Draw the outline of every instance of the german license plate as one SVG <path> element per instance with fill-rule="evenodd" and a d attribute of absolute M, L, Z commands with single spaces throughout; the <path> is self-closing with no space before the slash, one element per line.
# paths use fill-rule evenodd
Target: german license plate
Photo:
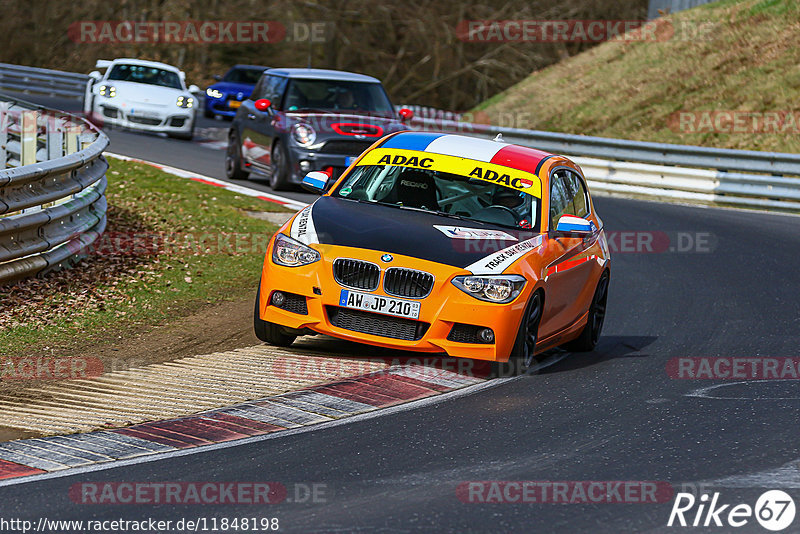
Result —
<path fill-rule="evenodd" d="M 234 100 L 229 100 L 228 104 L 230 108 L 235 109 L 240 107 L 242 102 Z"/>
<path fill-rule="evenodd" d="M 370 312 L 412 319 L 418 319 L 420 310 L 421 302 L 409 301 L 383 296 L 364 293 L 348 290 L 341 290 L 339 305 L 343 307 L 352 308 Z"/>

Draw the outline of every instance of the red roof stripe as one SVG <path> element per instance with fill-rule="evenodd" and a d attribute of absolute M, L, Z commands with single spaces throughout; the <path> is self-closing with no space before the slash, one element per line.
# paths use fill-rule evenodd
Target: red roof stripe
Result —
<path fill-rule="evenodd" d="M 501 165 L 535 174 L 538 165 L 542 160 L 551 155 L 549 153 L 530 148 L 513 145 L 509 145 L 504 147 L 495 154 L 489 163 Z"/>

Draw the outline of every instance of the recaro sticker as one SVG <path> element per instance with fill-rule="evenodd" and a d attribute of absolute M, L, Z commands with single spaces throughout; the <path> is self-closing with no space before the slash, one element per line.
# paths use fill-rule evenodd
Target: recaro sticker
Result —
<path fill-rule="evenodd" d="M 460 227 L 452 226 L 434 225 L 435 228 L 443 233 L 448 237 L 452 239 L 479 240 L 514 241 L 518 241 L 518 239 L 512 235 L 502 231 Z"/>
<path fill-rule="evenodd" d="M 292 222 L 290 230 L 290 237 L 304 244 L 314 244 L 319 243 L 313 220 L 312 214 L 313 204 L 302 209 L 297 215 Z"/>
<path fill-rule="evenodd" d="M 539 235 L 531 239 L 517 243 L 499 251 L 491 254 L 466 267 L 466 269 L 476 275 L 501 274 L 512 264 L 526 254 L 532 251 L 543 244 L 543 237 Z"/>
<path fill-rule="evenodd" d="M 375 149 L 363 155 L 357 166 L 374 165 L 389 165 L 431 170 L 450 173 L 473 178 L 501 185 L 528 194 L 537 198 L 541 198 L 541 181 L 535 174 L 495 164 L 454 156 L 400 149 Z"/>

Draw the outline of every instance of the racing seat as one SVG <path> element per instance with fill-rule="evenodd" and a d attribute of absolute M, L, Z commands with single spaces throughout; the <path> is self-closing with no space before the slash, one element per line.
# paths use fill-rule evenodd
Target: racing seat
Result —
<path fill-rule="evenodd" d="M 440 208 L 437 200 L 436 189 L 436 185 L 434 179 L 431 175 L 421 171 L 410 169 L 402 172 L 398 178 L 395 188 L 396 197 L 396 201 L 404 206 L 438 211 Z"/>

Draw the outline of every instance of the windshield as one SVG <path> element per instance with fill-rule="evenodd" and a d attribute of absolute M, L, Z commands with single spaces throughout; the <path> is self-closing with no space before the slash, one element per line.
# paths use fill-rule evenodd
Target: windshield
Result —
<path fill-rule="evenodd" d="M 180 79 L 177 73 L 173 71 L 152 67 L 148 67 L 139 65 L 121 64 L 114 65 L 108 75 L 107 80 L 115 80 L 139 83 L 167 87 L 177 89 L 183 89 Z"/>
<path fill-rule="evenodd" d="M 401 165 L 360 165 L 353 170 L 332 196 L 365 202 L 371 202 L 403 209 L 421 210 L 449 217 L 517 228 L 531 228 L 538 231 L 539 199 L 531 194 L 461 172 L 454 173 L 442 171 L 435 163 L 426 168 L 419 168 Z M 508 169 L 511 173 L 527 174 Z M 470 162 L 462 158 L 455 158 L 462 162 Z M 488 166 L 479 162 L 472 162 L 478 165 Z M 380 152 L 379 148 L 371 153 Z"/>
<path fill-rule="evenodd" d="M 255 85 L 258 81 L 264 71 L 268 67 L 258 68 L 239 68 L 231 68 L 224 76 L 222 81 L 234 83 L 238 83 Z"/>
<path fill-rule="evenodd" d="M 393 116 L 393 109 L 381 85 L 377 83 L 373 83 L 327 80 L 314 80 L 292 79 L 287 93 L 284 108 L 288 111 L 319 110 L 324 111 L 347 112 L 365 112 L 387 116 Z"/>

